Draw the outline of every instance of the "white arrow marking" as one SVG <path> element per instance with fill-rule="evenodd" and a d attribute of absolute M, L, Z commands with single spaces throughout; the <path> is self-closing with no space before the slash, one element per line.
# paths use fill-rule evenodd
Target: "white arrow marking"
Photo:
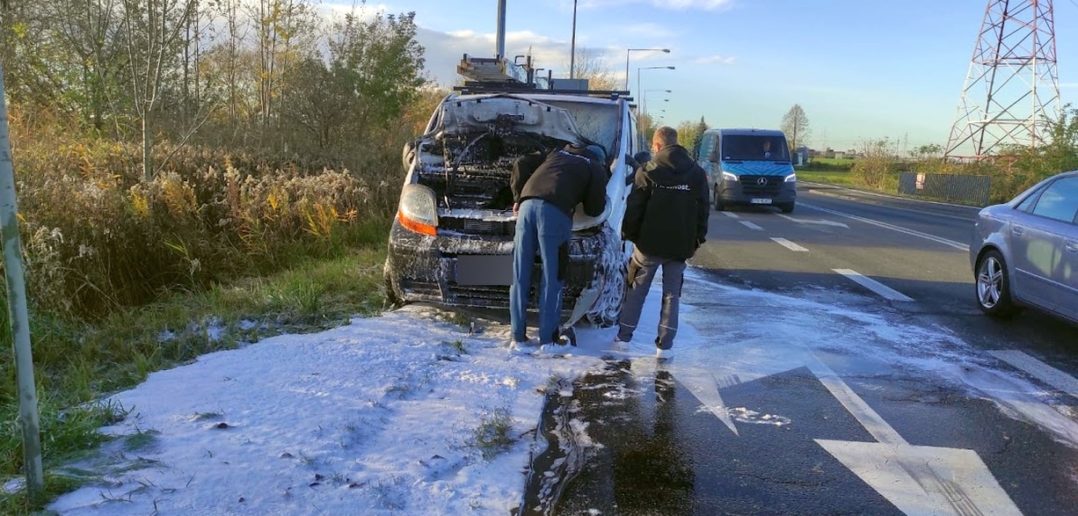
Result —
<path fill-rule="evenodd" d="M 998 483 L 987 467 L 974 451 L 969 450 L 875 443 L 833 441 L 816 439 L 817 443 L 903 512 L 907 514 L 1008 515 L 1021 515 L 1020 511 Z"/>
<path fill-rule="evenodd" d="M 779 214 L 780 217 L 801 224 L 806 224 L 821 225 L 837 227 L 848 229 L 848 225 L 844 223 L 827 220 L 812 220 L 802 219 L 782 214 Z"/>
<path fill-rule="evenodd" d="M 1065 393 L 1078 398 L 1078 380 L 1071 376 L 1036 359 L 1021 351 L 1009 350 L 989 351 L 989 353 L 1017 368 L 1022 370 Z"/>
<path fill-rule="evenodd" d="M 739 433 L 719 391 L 719 383 L 715 377 L 710 371 L 699 368 L 681 368 L 676 361 L 670 367 L 675 377 L 714 415 L 736 435 Z"/>
<path fill-rule="evenodd" d="M 818 444 L 906 514 L 951 514 L 964 515 L 1001 514 L 1022 514 L 1004 490 L 974 450 L 913 446 L 909 444 L 832 370 L 811 352 L 806 352 L 806 365 L 832 394 L 866 429 L 879 443 L 815 440 Z"/>

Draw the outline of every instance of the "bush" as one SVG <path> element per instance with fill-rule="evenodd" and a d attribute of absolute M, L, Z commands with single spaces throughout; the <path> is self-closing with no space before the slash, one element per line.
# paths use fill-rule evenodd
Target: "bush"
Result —
<path fill-rule="evenodd" d="M 859 185 L 878 190 L 893 192 L 897 191 L 899 171 L 903 168 L 901 163 L 897 161 L 895 152 L 888 139 L 864 142 L 861 156 L 855 161 L 851 169 L 854 179 Z"/>
<path fill-rule="evenodd" d="M 150 182 L 140 179 L 138 146 L 101 141 L 20 147 L 15 152 L 24 243 L 32 301 L 41 309 L 80 316 L 100 315 L 116 307 L 142 304 L 173 288 L 195 289 L 238 275 L 274 271 L 304 256 L 327 256 L 347 246 L 365 243 L 361 222 L 388 218 L 400 184 L 382 179 L 373 189 L 368 180 L 351 171 L 329 169 L 330 164 L 295 160 L 255 158 L 248 154 L 200 148 L 159 146 L 155 151 L 166 165 Z"/>

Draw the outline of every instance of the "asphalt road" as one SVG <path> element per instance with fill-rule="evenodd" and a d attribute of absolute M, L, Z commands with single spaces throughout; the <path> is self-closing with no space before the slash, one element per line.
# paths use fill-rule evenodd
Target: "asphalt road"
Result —
<path fill-rule="evenodd" d="M 554 513 L 651 514 L 1073 514 L 1078 498 L 1078 328 L 1030 309 L 1008 321 L 989 320 L 974 305 L 973 280 L 967 247 L 977 209 L 892 198 L 827 186 L 802 184 L 796 212 L 786 216 L 773 209 L 745 209 L 711 215 L 709 241 L 693 260 L 694 272 L 686 279 L 682 334 L 703 343 L 667 363 L 611 357 L 606 371 L 579 380 L 569 406 L 593 442 L 579 471 L 570 473 Z"/>

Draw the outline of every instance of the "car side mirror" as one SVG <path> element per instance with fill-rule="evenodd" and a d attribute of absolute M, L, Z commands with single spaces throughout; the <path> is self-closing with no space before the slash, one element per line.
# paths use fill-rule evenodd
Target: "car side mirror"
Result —
<path fill-rule="evenodd" d="M 637 153 L 633 156 L 633 160 L 636 162 L 638 167 L 642 166 L 651 161 L 652 157 L 651 153 L 647 151 L 642 151 Z"/>

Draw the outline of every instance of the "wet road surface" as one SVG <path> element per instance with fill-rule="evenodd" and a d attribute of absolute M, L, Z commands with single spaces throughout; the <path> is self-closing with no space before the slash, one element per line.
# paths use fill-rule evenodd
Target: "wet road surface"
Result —
<path fill-rule="evenodd" d="M 958 238 L 968 231 L 975 210 L 832 193 L 800 198 L 819 210 L 799 206 L 795 221 L 762 210 L 713 215 L 709 241 L 686 280 L 682 324 L 673 361 L 657 365 L 647 344 L 638 344 L 628 355 L 610 354 L 605 370 L 577 381 L 572 398 L 558 402 L 574 429 L 581 467 L 557 472 L 563 484 L 552 512 L 560 514 L 1071 514 L 1078 501 L 1078 336 L 1075 327 L 1031 310 L 1006 323 L 985 318 L 972 303 L 972 274 Z M 855 281 L 835 270 L 855 271 L 906 298 L 886 298 L 887 290 Z M 864 217 L 908 232 L 859 221 Z"/>

